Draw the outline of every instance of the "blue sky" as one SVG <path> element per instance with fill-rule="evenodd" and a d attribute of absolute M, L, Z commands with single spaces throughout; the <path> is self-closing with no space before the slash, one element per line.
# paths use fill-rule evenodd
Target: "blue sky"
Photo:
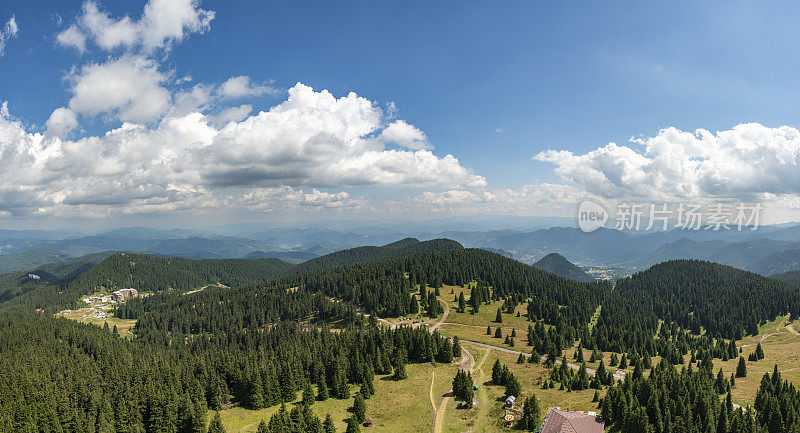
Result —
<path fill-rule="evenodd" d="M 765 199 L 789 213 L 798 207 L 797 165 L 800 153 L 794 131 L 798 117 L 798 4 L 787 2 L 549 2 L 267 2 L 191 2 L 192 10 L 214 13 L 201 29 L 187 23 L 179 37 L 165 38 L 153 47 L 136 41 L 104 48 L 92 40 L 92 25 L 80 22 L 87 15 L 85 3 L 78 1 L 53 2 L 6 2 L 0 13 L 3 24 L 13 16 L 19 31 L 6 35 L 0 65 L 0 101 L 7 101 L 8 119 L 28 134 L 44 133 L 56 140 L 75 142 L 119 128 L 125 118 L 118 107 L 76 103 L 77 87 L 88 65 L 104 66 L 121 59 L 139 59 L 120 66 L 158 71 L 170 106 L 175 106 L 178 93 L 197 85 L 219 86 L 232 77 L 248 76 L 254 88 L 270 89 L 235 98 L 219 98 L 198 111 L 209 117 L 231 106 L 252 105 L 251 116 L 287 101 L 287 91 L 299 82 L 317 92 L 326 89 L 339 99 L 353 91 L 385 112 L 372 134 L 399 118 L 425 135 L 423 147 L 434 154 L 433 170 L 451 170 L 435 166 L 449 153 L 458 159 L 458 167 L 468 171 L 438 181 L 413 177 L 390 181 L 302 175 L 301 180 L 271 181 L 276 164 L 246 168 L 264 173 L 241 184 L 227 177 L 223 185 L 208 181 L 209 194 L 248 194 L 240 189 L 289 187 L 295 193 L 347 194 L 348 205 L 322 206 L 321 215 L 337 215 L 344 207 L 358 215 L 379 215 L 386 203 L 421 215 L 503 208 L 536 215 L 555 205 L 571 210 L 577 197 L 590 196 L 604 199 L 675 200 Z M 162 178 L 138 177 L 157 192 L 105 200 L 64 200 L 99 179 L 81 175 L 98 168 L 84 168 L 81 173 L 69 173 L 72 184 L 42 187 L 52 173 L 41 174 L 23 191 L 1 178 L 0 210 L 10 220 L 187 212 L 198 205 L 163 206 L 185 190 Z M 141 20 L 146 1 L 104 1 L 92 3 L 109 22 Z M 45 122 L 59 106 L 73 110 L 78 124 L 59 134 L 47 134 Z M 57 41 L 58 35 L 74 24 L 87 38 L 84 52 Z M 152 131 L 169 116 L 166 107 L 155 117 L 133 117 Z M 298 208 L 267 209 L 244 206 L 240 211 L 291 216 Z M 222 212 L 231 207 L 204 196 L 205 212 Z M 419 151 L 418 147 L 386 142 L 382 150 Z M 710 130 L 712 145 L 693 132 L 698 129 Z M 35 206 L 19 205 L 35 189 Z M 136 189 L 137 180 L 127 179 L 118 188 Z M 740 173 L 771 172 L 775 176 L 754 175 L 741 180 Z M 113 185 L 115 174 L 94 173 Z M 570 155 L 541 154 L 547 151 L 570 151 Z M 396 116 L 391 116 L 386 104 L 395 104 Z M 710 154 L 688 148 L 714 148 Z M 242 166 L 230 167 L 240 179 Z M 642 144 L 628 142 L 631 137 L 642 137 Z M 105 144 L 85 151 L 103 151 Z M 672 126 L 675 134 L 659 133 Z M 675 148 L 686 154 L 675 159 Z M 774 152 L 783 158 L 763 158 Z M 153 31 L 142 24 L 143 34 Z"/>

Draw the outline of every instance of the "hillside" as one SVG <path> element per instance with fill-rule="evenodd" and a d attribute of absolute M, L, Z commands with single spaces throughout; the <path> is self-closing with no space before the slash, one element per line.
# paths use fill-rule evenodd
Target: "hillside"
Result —
<path fill-rule="evenodd" d="M 275 258 L 294 263 L 305 261 L 318 257 L 318 255 L 312 252 L 304 251 L 253 251 L 240 258 L 246 259 L 267 258 Z"/>
<path fill-rule="evenodd" d="M 387 260 L 419 253 L 463 249 L 461 243 L 448 239 L 437 239 L 421 242 L 414 238 L 407 238 L 382 246 L 366 246 L 343 250 L 328 254 L 309 260 L 298 265 L 295 272 L 300 272 L 375 261 Z"/>
<path fill-rule="evenodd" d="M 592 282 L 596 279 L 590 275 L 558 253 L 550 253 L 531 265 L 537 268 L 554 274 L 574 281 L 583 282 Z"/>
<path fill-rule="evenodd" d="M 757 334 L 759 324 L 788 313 L 797 314 L 800 310 L 800 292 L 797 287 L 750 272 L 712 262 L 693 260 L 675 260 L 656 265 L 644 271 L 618 281 L 612 294 L 603 305 L 599 323 L 594 332 L 602 334 L 610 331 L 602 329 L 610 324 L 624 332 L 613 337 L 606 335 L 598 335 L 601 347 L 620 346 L 625 341 L 635 341 L 640 338 L 648 338 L 656 332 L 660 319 L 668 324 L 672 323 L 695 334 L 705 331 L 707 335 L 739 340 L 746 335 Z M 639 337 L 635 334 L 647 334 Z"/>
<path fill-rule="evenodd" d="M 773 275 L 772 278 L 777 279 L 784 282 L 800 286 L 800 271 L 791 271 L 785 273 Z"/>
<path fill-rule="evenodd" d="M 750 267 L 753 271 L 765 275 L 773 275 L 800 270 L 800 248 L 790 248 L 765 256 Z"/>
<path fill-rule="evenodd" d="M 62 262 L 74 259 L 74 257 L 61 251 L 49 248 L 34 248 L 23 252 L 0 255 L 0 273 L 5 273 L 10 272 L 21 271 L 34 268 L 47 263 Z"/>
<path fill-rule="evenodd" d="M 150 291 L 160 291 L 172 288 L 181 290 L 193 288 L 212 283 L 220 283 L 230 286 L 256 283 L 285 275 L 290 272 L 292 265 L 277 259 L 244 259 L 196 260 L 174 257 L 167 258 L 136 254 L 120 253 L 107 258 L 87 272 L 79 276 L 71 285 L 89 289 L 93 289 L 101 287 L 114 288 L 130 287 Z"/>
<path fill-rule="evenodd" d="M 70 258 L 62 262 L 47 263 L 27 270 L 4 273 L 0 274 L 0 304 L 26 294 L 35 295 L 35 291 L 41 291 L 45 289 L 49 293 L 55 290 L 65 295 L 64 289 L 69 282 L 93 267 L 99 262 L 116 252 L 107 252 L 90 254 L 76 258 Z M 70 296 L 77 296 L 77 294 L 66 294 Z"/>

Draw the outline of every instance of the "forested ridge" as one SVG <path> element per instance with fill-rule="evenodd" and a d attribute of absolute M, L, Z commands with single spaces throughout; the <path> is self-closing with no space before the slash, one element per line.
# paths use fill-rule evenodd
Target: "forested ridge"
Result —
<path fill-rule="evenodd" d="M 455 241 L 440 239 L 422 242 L 412 238 L 408 238 L 380 247 L 363 247 L 331 253 L 309 262 L 296 265 L 273 258 L 245 259 L 191 259 L 176 257 L 162 257 L 145 254 L 118 252 L 107 252 L 84 256 L 80 261 L 47 264 L 29 271 L 0 274 L 0 303 L 13 300 L 10 305 L 36 308 L 73 307 L 80 296 L 102 288 L 110 291 L 120 288 L 135 288 L 140 291 L 159 292 L 173 289 L 183 291 L 217 283 L 232 286 L 252 284 L 316 269 L 390 259 L 410 254 L 449 249 L 459 249 L 464 248 Z M 36 274 L 40 279 L 27 278 L 29 273 Z"/>
<path fill-rule="evenodd" d="M 298 264 L 295 268 L 295 273 L 361 263 L 393 259 L 409 255 L 427 252 L 464 249 L 461 243 L 448 239 L 435 239 L 421 242 L 414 238 L 407 238 L 382 246 L 366 246 L 342 250 L 321 256 Z"/>
<path fill-rule="evenodd" d="M 278 259 L 267 258 L 263 259 L 207 259 L 195 260 L 177 257 L 164 258 L 140 254 L 120 253 L 106 259 L 74 280 L 72 285 L 94 289 L 105 287 L 109 289 L 126 288 L 158 292 L 173 288 L 180 289 L 194 288 L 213 283 L 220 283 L 230 286 L 236 286 L 270 279 L 286 275 L 292 270 L 292 265 Z"/>
<path fill-rule="evenodd" d="M 644 346 L 650 344 L 651 337 L 659 331 L 659 321 L 663 321 L 660 332 L 677 336 L 679 329 L 688 330 L 697 336 L 703 331 L 705 337 L 738 340 L 744 336 L 757 334 L 759 324 L 790 312 L 795 318 L 800 310 L 800 292 L 796 286 L 749 272 L 710 262 L 694 260 L 676 260 L 655 265 L 648 270 L 618 281 L 613 291 L 604 302 L 601 314 L 592 334 L 594 341 L 604 350 L 636 347 L 641 352 Z"/>

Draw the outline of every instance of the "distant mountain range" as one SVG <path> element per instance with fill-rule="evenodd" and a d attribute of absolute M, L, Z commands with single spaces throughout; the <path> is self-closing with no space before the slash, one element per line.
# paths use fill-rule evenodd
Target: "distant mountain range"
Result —
<path fill-rule="evenodd" d="M 138 252 L 167 257 L 177 256 L 193 259 L 244 258 L 276 258 L 292 263 L 304 262 L 335 251 L 387 244 L 410 237 L 426 240 L 445 238 L 455 240 L 465 247 L 485 249 L 531 264 L 551 253 L 557 253 L 581 267 L 613 267 L 625 270 L 625 275 L 664 261 L 678 259 L 703 259 L 729 265 L 766 275 L 800 270 L 800 225 L 772 226 L 761 227 L 755 231 L 718 231 L 708 230 L 690 231 L 626 232 L 610 229 L 600 229 L 587 234 L 573 227 L 555 227 L 530 231 L 510 230 L 428 232 L 423 229 L 439 228 L 445 224 L 420 224 L 418 231 L 405 227 L 408 231 L 370 226 L 341 231 L 325 228 L 291 228 L 265 229 L 263 225 L 244 226 L 226 230 L 224 235 L 193 230 L 158 230 L 143 228 L 125 228 L 92 235 L 58 238 L 64 232 L 0 230 L 0 254 L 0 272 L 30 269 L 44 263 L 73 260 L 86 254 L 112 250 Z"/>

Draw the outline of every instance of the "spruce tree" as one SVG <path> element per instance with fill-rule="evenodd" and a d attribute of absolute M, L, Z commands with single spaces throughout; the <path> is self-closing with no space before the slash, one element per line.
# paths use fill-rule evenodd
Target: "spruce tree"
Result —
<path fill-rule="evenodd" d="M 349 417 L 347 422 L 346 433 L 360 433 L 360 429 L 359 424 L 353 417 Z"/>
<path fill-rule="evenodd" d="M 498 308 L 497 311 L 495 321 L 497 323 L 502 323 L 502 319 L 501 308 Z"/>
<path fill-rule="evenodd" d="M 329 397 L 328 387 L 325 378 L 324 373 L 320 379 L 317 392 L 317 398 L 316 396 L 317 401 L 326 401 Z"/>
<path fill-rule="evenodd" d="M 307 382 L 304 388 L 302 396 L 302 400 L 303 404 L 310 405 L 314 403 L 315 399 L 314 393 L 312 388 L 310 382 Z"/>
<path fill-rule="evenodd" d="M 404 363 L 402 361 L 398 361 L 400 362 L 397 362 L 394 368 L 393 380 L 402 380 L 408 377 L 406 372 Z"/>
<path fill-rule="evenodd" d="M 628 363 L 627 359 L 626 354 L 623 353 L 621 359 L 620 358 L 619 369 L 625 370 L 628 367 Z"/>
<path fill-rule="evenodd" d="M 736 377 L 742 378 L 746 377 L 747 373 L 747 370 L 746 363 L 743 357 L 740 356 L 736 371 Z"/>
<path fill-rule="evenodd" d="M 509 373 L 509 374 L 505 381 L 505 396 L 519 396 L 521 391 L 521 387 L 519 382 L 513 374 Z"/>
<path fill-rule="evenodd" d="M 538 428 L 540 424 L 541 413 L 536 395 L 532 395 L 524 402 L 523 413 L 519 426 L 522 429 L 532 431 Z"/>
<path fill-rule="evenodd" d="M 363 423 L 365 419 L 365 415 L 366 407 L 364 399 L 361 394 L 357 394 L 355 398 L 353 403 L 352 410 L 353 418 L 359 423 Z"/>
<path fill-rule="evenodd" d="M 257 429 L 257 433 L 270 433 L 268 428 L 266 422 L 262 419 L 259 424 Z"/>
<path fill-rule="evenodd" d="M 336 429 L 333 421 L 330 415 L 331 414 L 327 414 L 325 419 L 323 423 L 323 433 L 336 433 Z"/>
<path fill-rule="evenodd" d="M 500 361 L 496 359 L 493 365 L 492 370 L 492 383 L 496 385 L 503 385 L 502 368 Z"/>
<path fill-rule="evenodd" d="M 226 433 L 226 431 L 222 424 L 221 418 L 219 412 L 220 411 L 216 411 L 214 416 L 208 428 L 208 433 Z"/>

